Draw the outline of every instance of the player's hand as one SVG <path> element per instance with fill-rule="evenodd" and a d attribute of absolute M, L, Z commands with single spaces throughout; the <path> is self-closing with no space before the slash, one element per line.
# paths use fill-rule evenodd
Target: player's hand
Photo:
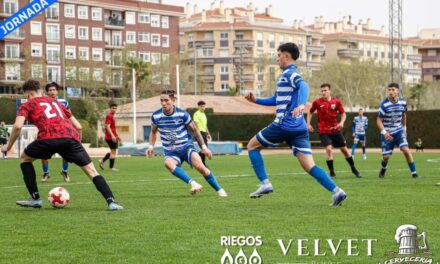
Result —
<path fill-rule="evenodd" d="M 7 145 L 3 145 L 1 148 L 1 152 L 5 154 L 9 151 L 7 147 Z"/>
<path fill-rule="evenodd" d="M 205 154 L 206 158 L 207 156 L 210 161 L 212 158 L 212 153 L 208 148 L 204 148 L 202 151 L 203 154 Z"/>
<path fill-rule="evenodd" d="M 314 129 L 312 125 L 308 125 L 308 130 L 311 134 L 312 133 L 314 132 Z"/>
<path fill-rule="evenodd" d="M 256 103 L 256 99 L 255 94 L 254 96 L 252 92 L 248 92 L 245 96 L 245 99 L 249 101 L 249 102 Z"/>
<path fill-rule="evenodd" d="M 147 157 L 151 157 L 153 155 L 154 149 L 149 147 L 148 147 L 146 151 L 146 155 Z"/>
<path fill-rule="evenodd" d="M 296 117 L 300 116 L 303 112 L 305 108 L 305 106 L 306 105 L 302 104 L 300 105 L 293 110 L 292 113 L 293 116 Z"/>
<path fill-rule="evenodd" d="M 352 133 L 353 138 L 355 135 L 355 133 Z"/>
<path fill-rule="evenodd" d="M 112 139 L 112 142 L 116 143 L 117 142 L 117 138 L 115 137 L 110 138 Z"/>
<path fill-rule="evenodd" d="M 208 141 L 211 141 L 212 139 L 211 135 L 209 133 L 207 136 Z"/>
<path fill-rule="evenodd" d="M 389 141 L 393 140 L 393 138 L 390 133 L 386 133 L 384 136 L 385 140 Z"/>

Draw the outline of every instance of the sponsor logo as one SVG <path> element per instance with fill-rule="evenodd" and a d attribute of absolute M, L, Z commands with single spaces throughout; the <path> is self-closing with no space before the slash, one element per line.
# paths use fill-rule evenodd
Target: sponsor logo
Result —
<path fill-rule="evenodd" d="M 226 247 L 225 251 L 220 260 L 220 264 L 259 264 L 263 263 L 263 261 L 258 251 L 257 252 L 257 247 L 261 246 L 263 243 L 261 236 L 222 236 L 220 240 L 220 245 Z M 234 255 L 230 250 L 235 247 L 239 247 L 238 253 Z M 250 247 L 251 249 L 242 250 L 244 247 Z"/>

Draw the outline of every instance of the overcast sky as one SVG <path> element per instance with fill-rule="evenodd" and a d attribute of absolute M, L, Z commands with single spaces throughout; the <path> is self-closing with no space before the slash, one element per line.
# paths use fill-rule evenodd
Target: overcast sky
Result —
<path fill-rule="evenodd" d="M 306 25 L 313 23 L 315 16 L 324 16 L 324 21 L 335 21 L 339 20 L 344 16 L 351 15 L 353 23 L 358 23 L 360 18 L 365 22 L 367 18 L 371 18 L 375 28 L 379 29 L 383 24 L 388 32 L 388 15 L 388 0 L 307 0 L 303 1 L 291 0 L 253 0 L 254 6 L 258 8 L 258 12 L 263 12 L 268 5 L 272 2 L 274 15 L 277 17 L 283 18 L 285 23 L 291 25 L 294 19 L 303 19 Z M 416 36 L 419 29 L 426 28 L 440 28 L 440 19 L 439 15 L 440 7 L 440 0 L 403 0 L 403 31 L 404 37 Z M 212 0 L 163 0 L 163 3 L 175 5 L 185 6 L 188 1 L 191 5 L 197 4 L 200 11 L 203 9 L 209 9 Z M 251 0 L 224 0 L 226 7 L 245 7 Z M 220 0 L 215 0 L 217 7 Z"/>

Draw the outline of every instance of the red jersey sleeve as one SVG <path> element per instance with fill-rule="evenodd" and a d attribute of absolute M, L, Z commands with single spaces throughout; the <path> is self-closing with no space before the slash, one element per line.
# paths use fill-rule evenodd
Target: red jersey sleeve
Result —
<path fill-rule="evenodd" d="M 112 119 L 110 115 L 108 113 L 107 117 L 106 115 L 105 124 L 107 124 L 111 125 L 112 123 Z"/>
<path fill-rule="evenodd" d="M 29 111 L 28 106 L 27 108 L 27 104 L 22 104 L 19 108 L 18 113 L 17 111 L 17 116 L 21 116 L 25 117 L 26 121 L 28 119 Z"/>
<path fill-rule="evenodd" d="M 338 110 L 340 114 L 346 113 L 345 112 L 345 110 L 340 100 L 338 100 Z"/>
<path fill-rule="evenodd" d="M 72 116 L 72 114 L 70 110 L 68 109 L 63 105 L 59 103 L 58 103 L 62 108 L 64 114 L 69 120 Z"/>
<path fill-rule="evenodd" d="M 310 113 L 314 113 L 316 111 L 317 107 L 317 100 L 315 100 L 312 104 L 312 105 L 309 111 Z"/>

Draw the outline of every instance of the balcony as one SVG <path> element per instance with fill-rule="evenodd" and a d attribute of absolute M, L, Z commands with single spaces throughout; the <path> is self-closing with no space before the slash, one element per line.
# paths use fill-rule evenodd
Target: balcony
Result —
<path fill-rule="evenodd" d="M 237 48 L 253 48 L 255 44 L 256 43 L 252 40 L 234 40 L 234 47 Z"/>
<path fill-rule="evenodd" d="M 107 17 L 105 20 L 105 24 L 104 27 L 110 29 L 123 29 L 125 25 L 124 21 L 120 19 L 116 18 Z"/>
<path fill-rule="evenodd" d="M 114 59 L 110 61 L 106 61 L 106 65 L 110 67 L 111 68 L 124 68 L 124 65 L 122 64 L 120 59 Z"/>
<path fill-rule="evenodd" d="M 247 74 L 243 74 L 243 80 L 246 82 L 253 82 L 255 79 L 255 75 L 251 73 L 245 73 Z M 240 80 L 240 74 L 235 74 L 234 76 L 234 80 L 237 82 L 241 81 Z"/>
<path fill-rule="evenodd" d="M 21 77 L 17 76 L 8 76 L 6 79 L 0 80 L 0 84 L 9 85 L 18 85 L 16 84 L 20 85 L 24 84 L 24 81 L 19 78 Z"/>
<path fill-rule="evenodd" d="M 422 69 L 418 68 L 414 68 L 416 69 L 405 69 L 405 73 L 409 75 L 413 75 L 420 76 L 422 75 Z"/>
<path fill-rule="evenodd" d="M 422 59 L 423 62 L 440 62 L 440 56 L 423 56 Z"/>
<path fill-rule="evenodd" d="M 360 50 L 354 49 L 338 49 L 337 51 L 337 55 L 341 57 L 350 58 L 358 58 L 360 56 L 361 52 Z"/>
<path fill-rule="evenodd" d="M 204 41 L 196 41 L 194 42 L 194 46 L 197 48 L 213 48 L 215 46 L 215 42 L 212 40 L 206 40 Z"/>
<path fill-rule="evenodd" d="M 20 42 L 24 40 L 26 36 L 25 37 L 25 32 L 26 31 L 18 29 L 4 37 L 5 40 L 13 40 L 20 41 Z"/>
<path fill-rule="evenodd" d="M 314 70 L 320 70 L 321 64 L 321 62 L 311 61 L 307 61 L 306 63 L 306 67 L 311 69 Z"/>
<path fill-rule="evenodd" d="M 8 54 L 6 57 L 4 53 L 0 53 L 0 61 L 5 62 L 11 62 L 20 63 L 25 62 L 25 58 L 24 54 Z"/>
<path fill-rule="evenodd" d="M 243 56 L 243 64 L 254 64 L 254 62 L 255 62 L 253 57 L 249 56 Z M 233 63 L 236 64 L 240 64 L 241 62 L 241 58 L 239 57 L 234 57 L 233 59 Z"/>
<path fill-rule="evenodd" d="M 106 39 L 105 44 L 105 48 L 108 49 L 123 49 L 124 47 L 124 46 L 122 42 L 123 41 L 107 41 Z"/>
<path fill-rule="evenodd" d="M 307 45 L 306 48 L 306 52 L 309 52 L 313 54 L 314 55 L 320 55 L 322 56 L 324 54 L 325 50 L 324 46 L 317 46 L 311 45 Z"/>
<path fill-rule="evenodd" d="M 212 73 L 208 73 L 210 74 L 201 74 L 196 77 L 201 81 L 199 82 L 214 82 L 215 80 L 215 75 Z"/>
<path fill-rule="evenodd" d="M 202 65 L 214 65 L 215 61 L 214 58 L 197 58 L 197 64 Z"/>
<path fill-rule="evenodd" d="M 408 54 L 407 56 L 407 60 L 410 61 L 417 63 L 421 63 L 422 61 L 422 56 L 417 54 Z"/>

